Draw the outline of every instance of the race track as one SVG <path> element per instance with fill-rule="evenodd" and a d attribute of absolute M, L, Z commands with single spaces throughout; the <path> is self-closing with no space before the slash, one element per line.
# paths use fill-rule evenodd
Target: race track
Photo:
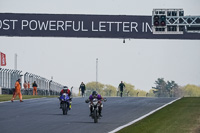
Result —
<path fill-rule="evenodd" d="M 62 115 L 62 112 L 59 108 L 59 102 L 57 98 L 48 98 L 25 100 L 22 104 L 19 101 L 0 103 L 0 132 L 3 133 L 60 133 L 64 132 L 73 133 L 106 133 L 115 129 L 120 126 L 124 125 L 152 111 L 161 106 L 174 100 L 176 98 L 153 98 L 131 97 L 122 97 L 124 98 L 116 97 L 107 98 L 107 102 L 104 104 L 103 113 L 102 111 L 103 118 L 99 120 L 99 123 L 94 123 L 93 120 L 89 116 L 89 109 L 88 104 L 85 103 L 85 98 L 73 98 L 72 106 L 72 110 L 68 111 L 68 115 Z"/>

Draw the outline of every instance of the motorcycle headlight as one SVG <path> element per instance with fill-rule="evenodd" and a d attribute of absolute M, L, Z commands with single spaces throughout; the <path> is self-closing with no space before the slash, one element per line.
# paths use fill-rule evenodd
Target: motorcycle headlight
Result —
<path fill-rule="evenodd" d="M 98 102 L 97 101 L 92 103 L 95 105 L 97 105 Z"/>
<path fill-rule="evenodd" d="M 96 105 L 97 105 L 98 101 L 97 99 L 93 99 L 93 104 Z"/>
<path fill-rule="evenodd" d="M 63 96 L 65 99 L 67 94 L 65 93 L 64 93 Z"/>

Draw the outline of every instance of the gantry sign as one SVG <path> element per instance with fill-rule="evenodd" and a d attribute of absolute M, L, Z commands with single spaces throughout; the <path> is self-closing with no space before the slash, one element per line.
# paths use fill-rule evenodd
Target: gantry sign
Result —
<path fill-rule="evenodd" d="M 99 38 L 120 38 L 151 39 L 200 39 L 200 34 L 196 33 L 188 33 L 184 31 L 182 34 L 153 34 L 152 21 L 152 16 L 139 16 L 117 15 L 88 15 L 66 14 L 30 14 L 8 13 L 0 13 L 0 36 L 18 36 L 23 37 L 27 36 L 34 37 L 76 37 Z"/>
<path fill-rule="evenodd" d="M 184 10 L 182 9 L 153 9 L 152 16 L 152 26 L 153 34 L 184 34 L 184 32 L 193 33 L 200 33 L 200 16 L 184 16 Z"/>

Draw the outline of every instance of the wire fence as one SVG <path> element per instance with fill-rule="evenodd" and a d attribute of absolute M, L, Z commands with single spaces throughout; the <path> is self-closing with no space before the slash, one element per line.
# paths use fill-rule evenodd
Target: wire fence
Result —
<path fill-rule="evenodd" d="M 1 67 L 0 72 L 0 87 L 5 88 L 14 88 L 16 80 L 21 77 L 20 75 L 22 71 L 16 70 L 6 69 L 2 69 Z"/>
<path fill-rule="evenodd" d="M 21 90 L 22 94 L 31 95 L 33 94 L 33 88 L 32 86 L 34 81 L 35 81 L 38 87 L 37 86 L 37 91 L 38 95 L 58 95 L 61 90 L 63 87 L 64 86 L 58 83 L 53 81 L 54 80 L 49 80 L 41 76 L 26 72 L 23 76 L 21 73 L 23 72 L 19 70 L 4 69 L 0 68 L 0 83 L 1 93 L 4 94 L 12 94 L 15 88 L 15 82 L 19 79 L 21 79 L 21 82 L 23 77 L 24 77 L 24 83 L 26 80 L 27 84 L 29 81 L 30 85 L 30 88 L 24 89 L 23 86 L 22 82 L 21 84 Z"/>

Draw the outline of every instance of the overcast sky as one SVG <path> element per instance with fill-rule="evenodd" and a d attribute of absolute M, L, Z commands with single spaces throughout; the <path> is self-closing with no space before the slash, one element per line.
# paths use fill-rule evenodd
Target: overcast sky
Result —
<path fill-rule="evenodd" d="M 23 71 L 23 73 L 28 72 L 50 79 L 53 75 L 53 80 L 62 84 L 65 85 L 78 87 L 82 81 L 86 83 L 92 81 L 96 81 L 96 58 L 99 58 L 98 67 L 98 81 L 104 84 L 109 84 L 117 87 L 121 80 L 132 84 L 138 89 L 142 89 L 148 91 L 151 87 L 155 86 L 154 82 L 159 78 L 163 78 L 170 81 L 173 80 L 181 86 L 188 84 L 200 85 L 200 40 L 154 40 L 136 39 L 126 40 L 125 45 L 122 39 L 109 39 L 87 38 L 64 38 L 42 37 L 0 37 L 0 51 L 6 54 L 7 60 L 7 66 L 2 68 L 14 69 L 14 54 L 17 53 L 18 57 L 18 69 Z M 180 0 L 156 0 L 152 1 L 146 0 L 103 0 L 99 1 L 91 0 L 82 0 L 78 1 L 64 0 L 36 0 L 32 1 L 22 0 L 0 0 L 0 13 L 48 13 L 55 14 L 94 14 L 117 15 L 152 15 L 152 8 L 183 8 L 185 12 L 185 15 L 200 15 L 200 8 L 199 10 L 200 0 L 195 0 L 186 1 Z"/>

